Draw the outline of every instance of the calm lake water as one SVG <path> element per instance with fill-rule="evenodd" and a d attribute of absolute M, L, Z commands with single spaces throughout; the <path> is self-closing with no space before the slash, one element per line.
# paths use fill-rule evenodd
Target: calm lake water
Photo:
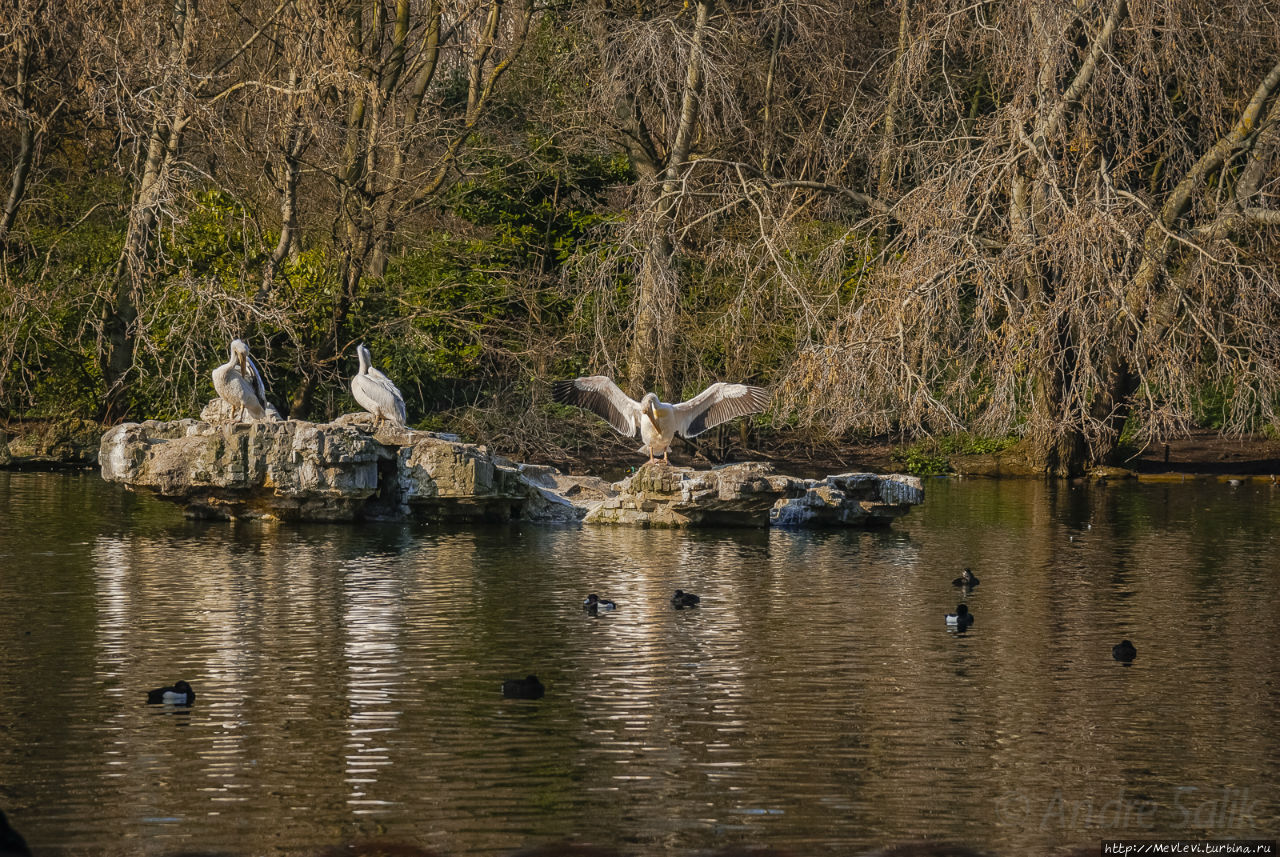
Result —
<path fill-rule="evenodd" d="M 1015 856 L 1114 838 L 1273 838 L 1280 827 L 1280 488 L 1265 483 L 1049 484 L 1027 481 L 928 481 L 926 503 L 888 530 L 825 532 L 673 532 L 599 528 L 263 525 L 185 521 L 176 509 L 104 484 L 95 474 L 0 473 L 0 805 L 38 854 L 170 854 L 187 849 L 293 856 L 355 838 L 388 836 L 457 855 L 490 855 L 565 838 L 614 846 L 630 854 L 692 854 L 732 844 L 775 846 L 803 855 L 848 854 L 908 839 L 944 839 Z M 950 581 L 968 564 L 982 580 L 966 599 L 977 621 L 966 634 L 949 632 L 942 619 L 961 597 Z M 195 685 L 193 707 L 145 706 L 145 691 L 181 678 Z M 503 700 L 501 680 L 535 672 L 548 687 L 541 701 Z M 579 606 L 590 591 L 618 601 L 618 611 L 591 618 Z M 675 612 L 668 598 L 677 586 L 702 595 L 701 608 Z M 1132 666 L 1113 661 L 1110 647 L 1125 637 L 1139 648 Z"/>

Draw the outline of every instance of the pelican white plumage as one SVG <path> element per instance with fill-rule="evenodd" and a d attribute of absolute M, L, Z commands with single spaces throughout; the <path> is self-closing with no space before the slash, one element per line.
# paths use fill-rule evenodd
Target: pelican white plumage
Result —
<path fill-rule="evenodd" d="M 245 342 L 236 338 L 230 345 L 231 359 L 225 364 L 219 366 L 211 373 L 215 389 L 219 396 L 231 406 L 233 418 L 242 422 L 247 412 L 252 419 L 261 420 L 267 416 L 267 404 L 264 381 L 261 371 L 252 358 Z"/>
<path fill-rule="evenodd" d="M 649 392 L 638 402 L 630 398 L 609 377 L 597 375 L 553 382 L 553 397 L 556 402 L 574 405 L 590 410 L 604 418 L 622 435 L 633 437 L 639 432 L 651 463 L 661 454 L 665 461 L 676 434 L 690 439 L 730 419 L 766 410 L 770 395 L 765 389 L 755 386 L 717 382 L 688 401 L 672 404 L 661 402 L 656 394 Z"/>
<path fill-rule="evenodd" d="M 359 371 L 351 380 L 352 393 L 357 402 L 376 418 L 375 429 L 380 426 L 384 419 L 392 420 L 402 425 L 406 423 L 406 411 L 403 396 L 393 382 L 382 372 L 371 366 L 371 356 L 369 350 L 361 343 L 357 348 L 359 363 Z"/>

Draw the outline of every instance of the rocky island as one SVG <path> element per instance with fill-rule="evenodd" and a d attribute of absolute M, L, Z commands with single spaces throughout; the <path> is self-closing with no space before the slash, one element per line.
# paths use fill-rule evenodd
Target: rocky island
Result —
<path fill-rule="evenodd" d="M 102 438 L 98 457 L 103 478 L 181 505 L 190 517 L 314 521 L 401 520 L 454 521 L 530 521 L 668 527 L 711 526 L 882 526 L 924 500 L 920 479 L 902 475 L 840 474 L 812 481 L 776 473 L 770 464 L 746 462 L 700 471 L 657 461 L 616 484 L 590 476 L 571 476 L 551 467 L 517 463 L 454 436 L 413 430 L 387 422 L 375 430 L 372 416 L 352 413 L 325 425 L 289 419 L 234 423 L 212 403 L 199 420 L 129 423 L 113 427 Z"/>

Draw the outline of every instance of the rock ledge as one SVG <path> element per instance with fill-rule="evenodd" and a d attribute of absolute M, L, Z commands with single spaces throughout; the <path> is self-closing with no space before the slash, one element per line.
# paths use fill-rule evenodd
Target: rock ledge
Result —
<path fill-rule="evenodd" d="M 389 520 L 465 521 L 522 519 L 544 522 L 680 527 L 695 526 L 864 526 L 885 524 L 924 500 L 918 477 L 843 474 L 819 480 L 803 480 L 775 473 L 769 464 L 738 463 L 710 470 L 696 470 L 660 463 L 642 466 L 630 479 L 612 485 L 598 478 L 570 476 L 550 467 L 518 464 L 455 437 L 385 424 L 375 432 L 369 415 L 349 414 L 328 425 L 292 420 L 216 424 L 192 419 L 117 425 L 102 436 L 98 458 L 104 478 L 182 505 L 190 517 L 324 521 Z"/>

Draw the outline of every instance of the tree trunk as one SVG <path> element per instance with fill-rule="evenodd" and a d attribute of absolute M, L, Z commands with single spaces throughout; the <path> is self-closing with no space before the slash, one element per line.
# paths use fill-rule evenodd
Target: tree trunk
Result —
<path fill-rule="evenodd" d="M 1092 453 L 1079 414 L 1068 413 L 1068 391 L 1075 388 L 1077 339 L 1068 319 L 1052 318 L 1051 311 L 1057 296 L 1056 272 L 1036 260 L 1032 250 L 1020 296 L 1027 305 L 1040 341 L 1041 364 L 1032 369 L 1032 399 L 1029 441 L 1030 464 L 1047 475 L 1066 478 L 1082 475 L 1088 469 Z M 1035 155 L 1027 158 L 1028 169 L 1016 171 L 1010 194 L 1014 240 L 1034 245 L 1047 232 L 1042 221 L 1050 205 L 1047 188 L 1054 178 L 1043 173 L 1049 140 L 1059 133 L 1068 111 L 1075 109 L 1092 80 L 1101 57 L 1109 49 L 1120 24 L 1127 14 L 1127 0 L 1116 0 L 1097 35 L 1067 88 L 1059 95 L 1054 89 L 1053 60 L 1058 48 L 1051 23 L 1036 6 L 1031 9 L 1031 23 L 1040 53 L 1035 88 L 1037 115 L 1029 138 L 1021 125 L 1015 124 L 1014 136 Z M 1127 393 L 1122 383 L 1126 375 L 1118 365 L 1113 373 L 1111 389 L 1098 392 L 1093 413 L 1104 407 L 1109 411 L 1106 420 L 1114 420 Z"/>
<path fill-rule="evenodd" d="M 167 186 L 166 179 L 180 150 L 184 131 L 191 118 L 182 105 L 181 88 L 184 82 L 179 79 L 164 86 L 155 108 L 143 171 L 131 208 L 124 245 L 115 270 L 110 297 L 103 309 L 102 326 L 104 343 L 100 363 L 105 389 L 101 418 L 109 423 L 122 419 L 129 409 L 129 378 L 133 369 L 140 295 L 151 272 L 152 235 Z M 192 50 L 192 29 L 186 0 L 175 0 L 172 13 L 174 34 L 168 58 L 174 69 L 181 68 Z"/>
<path fill-rule="evenodd" d="M 680 178 L 689 158 L 697 124 L 704 79 L 702 49 L 713 0 L 698 0 L 697 10 L 678 123 L 666 162 L 660 195 L 651 201 L 652 233 L 643 252 L 638 287 L 636 315 L 628 361 L 628 378 L 632 393 L 638 395 L 659 384 L 667 396 L 678 397 L 671 358 L 673 330 L 680 289 L 676 249 L 670 235 L 682 191 Z"/>
<path fill-rule="evenodd" d="M 678 394 L 671 376 L 670 339 L 669 323 L 672 315 L 671 306 L 678 298 L 677 275 L 673 265 L 673 247 L 667 234 L 663 232 L 652 237 L 641 262 L 639 282 L 639 297 L 628 364 L 628 381 L 631 393 L 638 397 L 651 390 L 660 389 L 663 395 L 674 398 Z"/>
<path fill-rule="evenodd" d="M 1071 370 L 1060 367 L 1047 366 L 1037 370 L 1032 385 L 1032 430 L 1029 437 L 1030 464 L 1047 476 L 1069 478 L 1083 475 L 1089 464 L 1089 448 L 1082 431 L 1063 411 L 1066 373 Z"/>
<path fill-rule="evenodd" d="M 0 249 L 7 247 L 9 235 L 25 192 L 26 183 L 34 158 L 34 125 L 28 112 L 30 108 L 29 59 L 28 43 L 25 38 L 19 36 L 18 43 L 17 76 L 15 86 L 20 107 L 18 119 L 19 133 L 19 149 L 13 172 L 10 190 L 0 221 Z"/>
<path fill-rule="evenodd" d="M 162 177 L 169 170 L 181 144 L 181 138 L 189 117 L 180 112 L 168 126 L 159 118 L 154 121 L 142 178 L 132 206 L 124 246 L 116 266 L 111 297 L 103 309 L 103 349 L 101 368 L 105 389 L 101 419 L 110 424 L 123 418 L 128 410 L 128 378 L 133 369 L 139 294 L 149 276 L 152 237 L 162 193 Z"/>
<path fill-rule="evenodd" d="M 258 299 L 265 300 L 272 288 L 279 265 L 292 253 L 296 253 L 297 243 L 297 189 L 301 168 L 300 160 L 304 143 L 305 135 L 301 125 L 300 108 L 295 98 L 290 119 L 287 124 L 282 150 L 283 175 L 279 179 L 281 229 L 277 245 L 264 266 L 261 288 Z M 298 69 L 290 69 L 288 86 L 291 90 L 297 88 L 299 81 Z"/>
<path fill-rule="evenodd" d="M 877 197 L 882 200 L 888 200 L 893 189 L 893 172 L 898 110 L 903 73 L 902 66 L 906 61 L 909 27 L 908 0 L 902 0 L 899 15 L 898 44 L 890 86 L 886 98 L 880 157 L 877 169 Z"/>

